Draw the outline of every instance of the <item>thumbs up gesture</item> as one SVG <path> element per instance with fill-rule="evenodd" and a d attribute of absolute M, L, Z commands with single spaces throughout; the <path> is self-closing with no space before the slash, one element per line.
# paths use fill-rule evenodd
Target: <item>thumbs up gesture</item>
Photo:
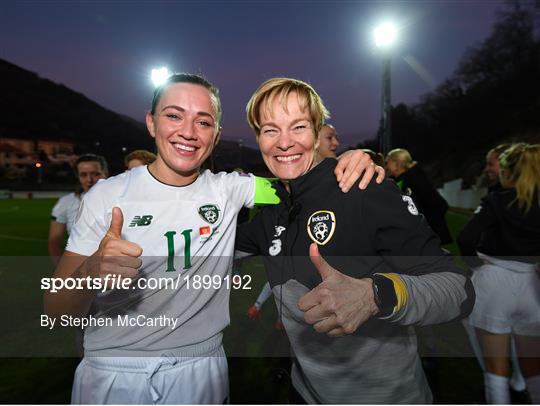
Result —
<path fill-rule="evenodd" d="M 316 331 L 335 337 L 353 333 L 370 317 L 377 314 L 379 310 L 375 303 L 371 278 L 357 279 L 343 274 L 328 264 L 319 252 L 318 245 L 313 243 L 309 249 L 310 259 L 322 278 L 322 282 L 315 288 L 300 298 L 298 306 L 304 313 L 304 318 L 307 323 L 312 325 Z"/>
<path fill-rule="evenodd" d="M 123 214 L 120 208 L 114 207 L 112 211 L 112 217 L 110 226 L 106 234 L 101 241 L 97 251 L 94 255 L 99 261 L 99 267 L 94 267 L 95 271 L 94 277 L 101 278 L 106 281 L 111 279 L 106 275 L 117 275 L 117 278 L 136 278 L 138 274 L 138 269 L 142 264 L 140 257 L 142 253 L 142 249 L 138 244 L 122 239 L 121 236 L 123 224 Z"/>

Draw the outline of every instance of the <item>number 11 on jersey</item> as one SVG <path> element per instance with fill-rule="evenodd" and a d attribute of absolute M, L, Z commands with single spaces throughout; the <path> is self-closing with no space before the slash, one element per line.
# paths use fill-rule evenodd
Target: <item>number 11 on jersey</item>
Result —
<path fill-rule="evenodd" d="M 164 234 L 167 240 L 167 248 L 168 252 L 167 263 L 167 267 L 166 272 L 175 272 L 174 263 L 175 250 L 174 241 L 174 236 L 176 235 L 176 231 L 169 231 Z M 180 233 L 184 239 L 184 265 L 183 269 L 185 270 L 191 268 L 191 254 L 190 250 L 191 246 L 191 235 L 192 229 L 186 229 Z"/>

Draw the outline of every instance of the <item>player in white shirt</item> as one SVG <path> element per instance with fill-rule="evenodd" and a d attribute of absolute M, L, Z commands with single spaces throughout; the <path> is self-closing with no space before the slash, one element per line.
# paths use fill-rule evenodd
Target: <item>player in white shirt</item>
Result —
<path fill-rule="evenodd" d="M 57 264 L 64 250 L 65 245 L 64 240 L 66 232 L 69 236 L 79 208 L 82 196 L 95 184 L 101 179 L 106 178 L 108 173 L 107 163 L 102 156 L 91 154 L 86 154 L 79 157 L 75 163 L 75 168 L 80 186 L 79 190 L 61 197 L 52 209 L 48 241 L 48 252 L 55 264 Z"/>
<path fill-rule="evenodd" d="M 221 343 L 221 331 L 229 322 L 228 303 L 237 213 L 243 207 L 251 207 L 256 203 L 270 203 L 277 198 L 268 188 L 269 181 L 248 175 L 200 172 L 201 165 L 210 155 L 220 136 L 221 107 L 217 89 L 198 75 L 176 74 L 155 91 L 151 109 L 146 118 L 147 127 L 157 146 L 158 157 L 151 165 L 134 169 L 99 183 L 85 196 L 65 253 L 55 273 L 55 278 L 110 281 L 113 277 L 129 283 L 125 286 L 98 293 L 84 285 L 83 290 L 65 289 L 45 293 L 45 311 L 51 317 L 61 318 L 63 314 L 85 318 L 91 324 L 85 330 L 85 357 L 76 371 L 72 396 L 73 403 L 222 403 L 228 398 L 228 375 L 226 358 Z M 341 180 L 347 190 L 366 168 L 363 184 L 373 176 L 375 170 L 362 153 L 356 152 L 346 171 L 341 171 Z M 174 286 L 152 288 L 146 283 L 166 280 L 176 281 Z M 96 320 L 107 323 L 110 318 L 111 324 L 102 326 Z"/>
<path fill-rule="evenodd" d="M 125 156 L 124 161 L 127 170 L 129 170 L 139 166 L 148 165 L 155 161 L 157 157 L 154 153 L 146 150 L 134 150 Z"/>

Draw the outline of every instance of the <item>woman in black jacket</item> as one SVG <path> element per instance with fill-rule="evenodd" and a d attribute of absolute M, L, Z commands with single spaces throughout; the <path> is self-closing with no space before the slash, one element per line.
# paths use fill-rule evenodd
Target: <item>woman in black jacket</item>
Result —
<path fill-rule="evenodd" d="M 295 357 L 291 382 L 298 395 L 292 403 L 430 403 L 431 396 L 420 362 L 412 325 L 428 325 L 463 317 L 471 310 L 475 295 L 470 282 L 440 247 L 439 240 L 428 226 L 410 197 L 403 195 L 391 180 L 342 195 L 333 176 L 335 161 L 327 159 L 320 162 L 316 161 L 317 134 L 329 115 L 320 97 L 309 84 L 295 79 L 275 78 L 263 83 L 251 98 L 247 108 L 248 120 L 255 133 L 265 164 L 278 180 L 276 187 L 281 200 L 278 205 L 263 208 L 251 222 L 240 226 L 236 238 L 236 250 L 247 254 L 262 255 L 271 287 Z"/>
<path fill-rule="evenodd" d="M 484 377 L 487 403 L 510 403 L 508 383 L 510 372 L 508 351 L 511 334 L 515 340 L 521 367 L 533 404 L 540 402 L 540 279 L 536 273 L 540 252 L 540 145 L 516 144 L 500 156 L 500 178 L 503 189 L 489 194 L 476 211 L 473 217 L 460 234 L 458 240 L 462 255 L 469 258 L 479 256 L 484 264 L 475 270 L 472 278 L 477 296 L 475 307 L 468 322 L 474 327 L 483 352 L 486 370 Z"/>
<path fill-rule="evenodd" d="M 409 152 L 405 149 L 398 148 L 391 151 L 387 154 L 386 163 L 386 169 L 389 174 L 396 182 L 404 194 L 408 195 L 413 199 L 419 210 L 426 218 L 427 222 L 440 239 L 442 244 L 448 244 L 452 242 L 452 238 L 445 219 L 445 215 L 449 207 L 445 199 L 439 194 L 430 181 L 426 174 L 417 163 L 412 158 Z"/>

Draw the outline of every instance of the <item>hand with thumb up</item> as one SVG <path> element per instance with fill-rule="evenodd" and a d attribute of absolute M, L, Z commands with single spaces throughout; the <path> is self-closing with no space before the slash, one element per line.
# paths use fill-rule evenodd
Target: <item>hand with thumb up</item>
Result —
<path fill-rule="evenodd" d="M 322 278 L 322 282 L 315 288 L 300 298 L 298 306 L 304 313 L 304 318 L 307 323 L 312 325 L 317 332 L 326 333 L 330 336 L 335 337 L 353 333 L 368 319 L 379 311 L 375 302 L 371 278 L 356 279 L 343 274 L 328 264 L 324 258 L 320 255 L 317 244 L 313 243 L 309 249 L 310 259 Z"/>
<path fill-rule="evenodd" d="M 122 239 L 121 235 L 123 224 L 123 214 L 120 208 L 114 207 L 112 211 L 112 217 L 110 226 L 106 234 L 101 241 L 97 251 L 94 255 L 99 262 L 99 266 L 93 268 L 93 277 L 100 278 L 105 281 L 110 281 L 111 277 L 106 275 L 116 276 L 121 279 L 128 278 L 133 279 L 138 276 L 138 269 L 142 264 L 140 257 L 142 253 L 142 249 L 138 244 Z"/>

